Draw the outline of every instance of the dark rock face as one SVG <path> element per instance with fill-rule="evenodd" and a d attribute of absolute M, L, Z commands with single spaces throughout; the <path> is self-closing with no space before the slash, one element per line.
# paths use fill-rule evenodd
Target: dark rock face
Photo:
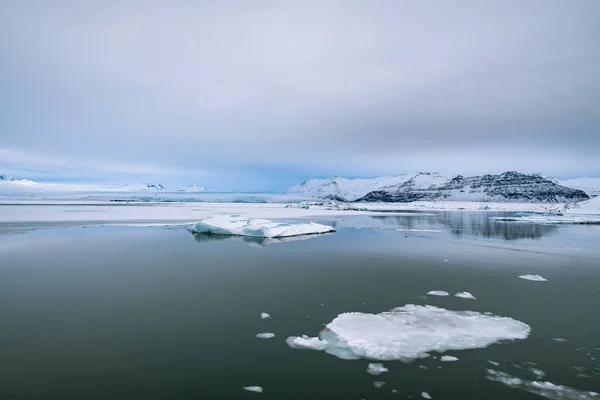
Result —
<path fill-rule="evenodd" d="M 486 201 L 509 202 L 540 202 L 547 203 L 579 201 L 589 199 L 588 195 L 583 191 L 569 188 L 559 185 L 538 175 L 529 175 L 511 171 L 496 175 L 488 175 L 469 177 L 457 176 L 442 183 L 427 183 L 426 174 L 419 174 L 413 178 L 399 185 L 385 188 L 381 190 L 371 192 L 357 201 L 370 202 L 377 201 L 384 202 L 404 202 L 441 200 L 454 201 Z M 425 178 L 420 183 L 418 177 Z"/>

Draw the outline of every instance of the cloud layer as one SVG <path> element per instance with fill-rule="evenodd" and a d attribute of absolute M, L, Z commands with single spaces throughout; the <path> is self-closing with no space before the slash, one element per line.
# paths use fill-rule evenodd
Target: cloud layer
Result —
<path fill-rule="evenodd" d="M 600 175 L 596 154 L 600 149 L 600 52 L 598 48 L 600 5 L 596 0 L 565 1 L 406 1 L 198 2 L 120 1 L 88 2 L 60 0 L 51 2 L 13 0 L 0 4 L 0 137 L 4 151 L 39 159 L 64 160 L 62 167 L 76 166 L 99 179 L 109 179 L 121 167 L 145 176 L 162 175 L 184 180 L 188 174 L 201 179 L 227 179 L 231 186 L 249 181 L 277 186 L 302 176 L 338 174 L 363 176 L 425 170 L 464 174 L 509 170 L 542 171 L 559 176 Z"/>

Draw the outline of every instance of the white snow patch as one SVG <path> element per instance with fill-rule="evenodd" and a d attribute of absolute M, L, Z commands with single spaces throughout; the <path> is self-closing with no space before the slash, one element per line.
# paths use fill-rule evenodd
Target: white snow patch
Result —
<path fill-rule="evenodd" d="M 430 394 L 426 392 L 422 392 L 421 395 L 423 398 L 428 399 L 432 399 L 431 395 Z"/>
<path fill-rule="evenodd" d="M 260 333 L 256 335 L 257 338 L 264 339 L 269 339 L 275 337 L 275 335 L 274 333 L 266 332 L 264 333 Z"/>
<path fill-rule="evenodd" d="M 247 391 L 259 393 L 263 393 L 263 388 L 259 386 L 249 386 L 242 388 Z"/>
<path fill-rule="evenodd" d="M 333 227 L 309 222 L 283 222 L 264 219 L 252 218 L 231 215 L 229 216 L 209 217 L 195 223 L 192 228 L 193 233 L 207 233 L 219 235 L 230 235 L 272 238 L 285 237 L 332 232 L 336 231 Z"/>
<path fill-rule="evenodd" d="M 483 348 L 503 340 L 525 339 L 530 334 L 530 327 L 525 323 L 509 318 L 469 311 L 452 311 L 432 306 L 423 306 L 408 304 L 403 307 L 399 307 L 379 314 L 359 313 L 344 313 L 339 315 L 320 333 L 319 338 L 309 338 L 327 353 L 343 359 L 398 360 L 408 362 L 418 358 L 424 358 L 429 356 L 428 352 L 434 351 L 442 353 L 449 350 L 457 350 Z M 291 337 L 285 341 L 292 347 L 318 349 L 313 346 L 302 346 L 296 341 L 303 338 Z"/>
<path fill-rule="evenodd" d="M 449 293 L 445 291 L 441 291 L 434 290 L 427 292 L 428 295 L 443 296 L 448 296 L 449 294 Z"/>
<path fill-rule="evenodd" d="M 502 383 L 511 388 L 523 390 L 533 394 L 553 400 L 586 400 L 595 399 L 600 395 L 596 392 L 586 391 L 561 385 L 557 385 L 550 382 L 534 381 L 524 380 L 503 372 L 498 371 L 491 369 L 487 369 L 487 379 L 493 381 Z"/>
<path fill-rule="evenodd" d="M 440 360 L 443 362 L 452 362 L 460 360 L 457 357 L 445 355 L 440 358 Z"/>
<path fill-rule="evenodd" d="M 458 292 L 460 293 L 456 293 L 455 296 L 456 297 L 467 299 L 475 299 L 477 298 L 470 293 L 468 292 Z"/>
<path fill-rule="evenodd" d="M 381 381 L 377 381 L 373 382 L 374 387 L 378 389 L 383 387 L 386 383 L 387 382 Z"/>
<path fill-rule="evenodd" d="M 261 318 L 264 319 L 271 318 L 270 314 L 264 312 L 262 313 L 261 314 Z"/>
<path fill-rule="evenodd" d="M 371 374 L 372 375 L 380 375 L 389 371 L 383 364 L 379 363 L 369 363 L 367 369 L 367 373 Z"/>
<path fill-rule="evenodd" d="M 317 337 L 310 337 L 303 335 L 302 337 L 298 337 L 292 336 L 287 338 L 286 343 L 291 347 L 297 349 L 303 349 L 316 350 L 320 351 L 325 349 L 329 343 L 325 340 L 322 340 Z"/>
<path fill-rule="evenodd" d="M 539 275 L 522 275 L 518 277 L 525 280 L 544 282 L 542 281 L 546 281 L 548 280 Z"/>

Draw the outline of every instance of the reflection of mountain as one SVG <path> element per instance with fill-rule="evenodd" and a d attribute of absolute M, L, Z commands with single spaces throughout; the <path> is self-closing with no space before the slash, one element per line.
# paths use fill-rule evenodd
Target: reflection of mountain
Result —
<path fill-rule="evenodd" d="M 553 225 L 506 223 L 490 220 L 491 216 L 501 216 L 512 215 L 512 213 L 495 213 L 437 212 L 437 217 L 427 216 L 374 216 L 369 218 L 378 222 L 374 225 L 384 225 L 391 228 L 398 229 L 421 229 L 442 230 L 456 236 L 468 235 L 475 236 L 480 236 L 488 238 L 500 238 L 506 240 L 529 239 L 536 239 L 554 232 L 559 228 Z"/>
<path fill-rule="evenodd" d="M 264 247 L 271 244 L 306 240 L 320 236 L 327 235 L 327 234 L 295 236 L 280 238 L 265 238 L 244 236 L 222 235 L 218 235 L 199 233 L 192 233 L 195 239 L 199 243 L 205 243 L 217 241 L 231 240 L 238 241 L 253 247 Z"/>

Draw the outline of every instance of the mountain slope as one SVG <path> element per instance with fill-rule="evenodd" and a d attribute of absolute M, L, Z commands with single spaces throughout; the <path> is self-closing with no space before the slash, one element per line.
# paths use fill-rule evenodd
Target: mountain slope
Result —
<path fill-rule="evenodd" d="M 370 192 L 375 191 L 387 186 L 397 185 L 409 179 L 411 177 L 403 174 L 402 175 L 374 178 L 359 178 L 351 179 L 340 177 L 335 177 L 327 179 L 312 179 L 305 181 L 286 190 L 283 194 L 290 195 L 297 195 L 307 198 L 324 199 L 342 201 L 353 201 L 364 196 Z"/>
<path fill-rule="evenodd" d="M 561 181 L 560 180 L 560 184 L 567 187 L 584 191 L 590 196 L 596 196 L 600 195 L 600 178 L 590 178 L 585 177 L 581 178 L 570 179 Z"/>
<path fill-rule="evenodd" d="M 390 202 L 434 201 L 438 200 L 455 201 L 537 202 L 569 202 L 590 199 L 585 192 L 559 185 L 537 174 L 529 175 L 512 171 L 497 175 L 489 175 L 466 177 L 460 175 L 450 178 L 434 173 L 419 173 L 413 176 L 405 175 L 390 178 L 358 179 L 334 178 L 326 180 L 310 180 L 289 189 L 285 194 L 295 194 L 310 198 L 332 199 L 345 201 Z"/>

